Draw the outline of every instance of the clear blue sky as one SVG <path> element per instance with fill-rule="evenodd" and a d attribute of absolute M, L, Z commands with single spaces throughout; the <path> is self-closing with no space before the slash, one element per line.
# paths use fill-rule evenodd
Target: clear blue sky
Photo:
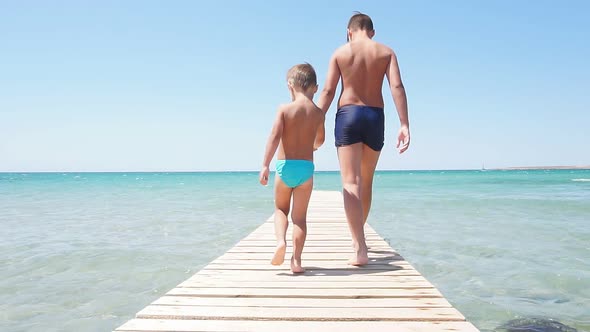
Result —
<path fill-rule="evenodd" d="M 284 77 L 289 66 L 306 61 L 314 65 L 322 88 L 330 55 L 345 39 L 346 22 L 354 10 L 365 12 L 374 19 L 377 41 L 390 45 L 397 52 L 409 101 L 412 138 L 411 148 L 401 157 L 395 152 L 395 139 L 399 123 L 391 98 L 386 89 L 386 143 L 378 169 L 442 169 L 537 165 L 590 165 L 590 26 L 588 1 L 430 1 L 209 1 L 0 1 L 0 171 L 54 171 L 259 170 L 264 146 L 278 104 L 289 101 Z M 335 110 L 334 104 L 327 115 L 327 144 L 315 155 L 318 170 L 338 169 L 332 133 Z"/>

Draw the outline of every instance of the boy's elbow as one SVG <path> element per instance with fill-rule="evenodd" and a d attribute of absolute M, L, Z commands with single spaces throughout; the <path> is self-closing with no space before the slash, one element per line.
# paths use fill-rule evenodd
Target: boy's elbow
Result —
<path fill-rule="evenodd" d="M 406 89 L 401 81 L 398 82 L 394 82 L 396 83 L 391 84 L 391 90 L 403 91 Z"/>
<path fill-rule="evenodd" d="M 280 134 L 276 134 L 272 136 L 272 140 L 273 144 L 279 144 L 281 139 L 281 135 Z"/>
<path fill-rule="evenodd" d="M 280 136 L 275 133 L 276 132 L 271 132 L 270 136 L 269 137 L 267 142 L 267 146 L 269 146 L 269 147 L 278 145 L 280 142 Z"/>
<path fill-rule="evenodd" d="M 324 144 L 325 140 L 324 138 L 318 138 L 314 144 L 314 146 L 316 149 L 320 147 Z"/>
<path fill-rule="evenodd" d="M 333 97 L 335 93 L 335 90 L 331 88 L 326 87 L 322 90 L 322 94 L 327 97 Z"/>
<path fill-rule="evenodd" d="M 322 135 L 317 135 L 314 142 L 314 150 L 316 150 L 320 147 L 322 146 L 325 141 L 325 137 Z"/>
<path fill-rule="evenodd" d="M 315 151 L 319 149 L 323 144 L 323 142 L 316 141 L 315 143 L 314 141 L 314 145 L 313 150 Z"/>
<path fill-rule="evenodd" d="M 280 139 L 282 135 L 282 128 L 276 127 L 274 127 L 271 132 L 270 136 L 273 141 L 277 140 L 281 140 Z"/>
<path fill-rule="evenodd" d="M 394 96 L 404 96 L 405 94 L 405 88 L 403 84 L 401 83 L 390 86 L 392 87 L 391 88 L 391 91 Z"/>

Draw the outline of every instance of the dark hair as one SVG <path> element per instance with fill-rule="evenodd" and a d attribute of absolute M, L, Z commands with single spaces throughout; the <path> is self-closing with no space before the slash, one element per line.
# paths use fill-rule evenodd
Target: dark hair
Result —
<path fill-rule="evenodd" d="M 348 25 L 348 29 L 352 30 L 350 31 L 361 30 L 370 31 L 374 30 L 373 23 L 371 19 L 368 15 L 358 12 L 354 12 L 356 13 L 350 18 Z"/>
<path fill-rule="evenodd" d="M 299 87 L 306 90 L 310 87 L 317 85 L 316 73 L 313 67 L 309 63 L 305 63 L 296 65 L 289 69 L 287 76 L 287 81 L 296 87 Z"/>

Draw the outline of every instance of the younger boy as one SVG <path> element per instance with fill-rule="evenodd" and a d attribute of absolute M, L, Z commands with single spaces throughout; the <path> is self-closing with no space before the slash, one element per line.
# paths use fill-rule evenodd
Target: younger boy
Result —
<path fill-rule="evenodd" d="M 292 102 L 284 105 L 280 105 L 267 144 L 262 168 L 259 175 L 261 185 L 267 185 L 269 176 L 269 164 L 278 147 L 275 183 L 275 233 L 277 241 L 277 246 L 270 264 L 279 266 L 283 263 L 286 250 L 286 234 L 288 226 L 288 216 L 291 204 L 291 199 L 293 195 L 293 209 L 290 214 L 294 224 L 293 235 L 293 254 L 291 258 L 291 272 L 296 273 L 301 273 L 305 271 L 301 264 L 301 256 L 306 236 L 306 216 L 313 185 L 313 174 L 314 170 L 313 157 L 314 148 L 319 146 L 324 142 L 316 141 L 316 133 L 320 125 L 323 125 L 325 114 L 313 103 L 313 97 L 318 88 L 316 74 L 312 66 L 308 64 L 300 64 L 291 68 L 287 74 L 287 80 Z"/>

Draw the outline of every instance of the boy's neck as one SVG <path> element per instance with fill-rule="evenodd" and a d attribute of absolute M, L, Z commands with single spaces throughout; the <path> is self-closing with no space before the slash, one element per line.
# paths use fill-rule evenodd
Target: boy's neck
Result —
<path fill-rule="evenodd" d="M 304 98 L 306 99 L 313 100 L 313 97 L 314 93 L 310 91 L 299 91 L 293 90 L 292 93 L 292 100 L 294 101 L 299 100 Z"/>
<path fill-rule="evenodd" d="M 372 39 L 371 32 L 366 30 L 355 30 L 357 31 L 353 31 L 350 36 L 350 41 L 356 41 L 366 39 Z"/>

